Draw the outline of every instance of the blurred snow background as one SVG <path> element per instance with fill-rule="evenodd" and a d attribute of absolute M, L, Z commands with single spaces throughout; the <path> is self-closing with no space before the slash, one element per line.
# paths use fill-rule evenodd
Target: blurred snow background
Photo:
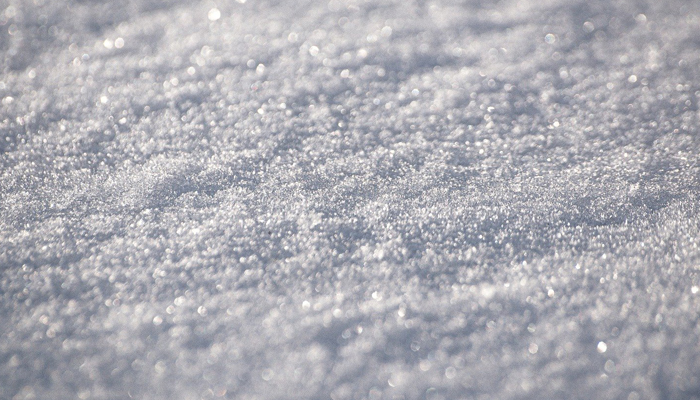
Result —
<path fill-rule="evenodd" d="M 5 399 L 668 399 L 700 399 L 700 257 L 698 100 L 700 96 L 700 3 L 687 1 L 516 0 L 337 1 L 0 0 L 0 398 Z"/>

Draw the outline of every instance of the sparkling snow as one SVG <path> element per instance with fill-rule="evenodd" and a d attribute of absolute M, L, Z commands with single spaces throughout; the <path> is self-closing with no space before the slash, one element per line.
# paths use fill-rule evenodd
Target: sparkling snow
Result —
<path fill-rule="evenodd" d="M 700 398 L 700 113 L 700 3 L 689 1 L 520 0 L 332 1 L 0 0 L 0 399 L 683 399 Z"/>

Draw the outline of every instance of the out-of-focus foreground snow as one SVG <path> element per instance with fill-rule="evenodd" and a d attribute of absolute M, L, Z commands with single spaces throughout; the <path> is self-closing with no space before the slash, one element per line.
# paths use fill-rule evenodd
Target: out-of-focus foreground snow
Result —
<path fill-rule="evenodd" d="M 515 0 L 339 1 L 0 0 L 0 399 L 572 399 L 688 399 L 700 397 L 700 249 L 700 137 L 700 4 L 692 1 Z"/>

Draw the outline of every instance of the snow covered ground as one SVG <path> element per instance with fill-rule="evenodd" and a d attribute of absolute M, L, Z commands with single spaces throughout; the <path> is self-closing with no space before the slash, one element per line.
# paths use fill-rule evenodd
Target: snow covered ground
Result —
<path fill-rule="evenodd" d="M 700 3 L 694 1 L 598 0 L 334 0 L 328 1 L 0 0 L 0 399 L 700 399 L 700 113 Z"/>

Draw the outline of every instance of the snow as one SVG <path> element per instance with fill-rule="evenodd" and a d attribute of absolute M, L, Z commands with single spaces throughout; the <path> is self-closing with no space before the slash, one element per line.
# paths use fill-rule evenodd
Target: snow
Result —
<path fill-rule="evenodd" d="M 545 0 L 310 1 L 0 0 L 0 299 L 0 399 L 569 399 L 688 399 L 700 397 L 700 249 L 700 113 L 700 4 L 689 2 Z"/>

